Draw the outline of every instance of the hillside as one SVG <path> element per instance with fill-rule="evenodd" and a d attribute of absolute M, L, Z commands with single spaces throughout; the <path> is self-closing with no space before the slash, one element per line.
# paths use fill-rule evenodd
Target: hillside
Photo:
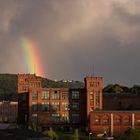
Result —
<path fill-rule="evenodd" d="M 0 74 L 0 94 L 6 94 L 13 93 L 17 93 L 17 76 L 14 74 Z"/>
<path fill-rule="evenodd" d="M 16 74 L 0 74 L 0 94 L 17 94 L 17 78 Z M 42 81 L 42 87 L 47 87 L 58 88 L 62 87 L 60 88 L 82 88 L 84 87 L 84 83 L 79 81 L 66 81 L 60 80 L 62 81 L 56 81 L 58 82 L 45 78 L 43 78 Z M 129 88 L 129 87 L 124 86 L 116 84 L 110 84 L 108 85 L 103 88 L 103 92 L 112 93 L 140 93 L 140 85 L 134 85 L 134 86 Z"/>
<path fill-rule="evenodd" d="M 140 93 L 140 85 L 134 85 L 134 86 L 129 88 L 129 87 L 124 86 L 116 84 L 111 84 L 107 85 L 105 88 L 104 86 L 103 92 L 112 93 Z"/>
<path fill-rule="evenodd" d="M 17 78 L 16 74 L 0 74 L 0 94 L 17 94 Z M 42 81 L 42 87 L 50 87 L 54 88 L 55 87 L 60 88 L 58 87 L 69 88 L 80 88 L 84 87 L 84 83 L 79 81 L 61 81 L 63 80 L 59 81 L 55 82 L 55 81 L 45 78 L 43 78 Z"/>

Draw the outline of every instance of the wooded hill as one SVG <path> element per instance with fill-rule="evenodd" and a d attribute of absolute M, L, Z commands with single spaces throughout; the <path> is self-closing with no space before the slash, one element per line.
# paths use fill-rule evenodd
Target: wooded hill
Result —
<path fill-rule="evenodd" d="M 17 75 L 15 74 L 0 74 L 0 94 L 17 94 Z M 62 81 L 57 81 L 57 82 L 46 78 L 42 78 L 42 85 L 43 89 L 45 87 L 60 88 L 58 87 L 69 88 L 82 88 L 84 87 L 84 83 L 79 81 L 66 81 L 60 80 Z"/>

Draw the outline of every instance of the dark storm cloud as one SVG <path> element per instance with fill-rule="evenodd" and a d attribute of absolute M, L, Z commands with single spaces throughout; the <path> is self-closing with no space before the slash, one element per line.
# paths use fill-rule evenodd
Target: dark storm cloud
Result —
<path fill-rule="evenodd" d="M 9 0 L 0 0 L 0 66 L 1 64 L 0 72 L 8 72 L 12 73 L 25 72 L 26 66 L 23 66 L 22 50 L 18 44 L 19 40 L 24 36 L 31 37 L 39 43 L 39 49 L 41 53 L 47 77 L 54 79 L 69 79 L 82 80 L 85 75 L 92 74 L 93 64 L 95 68 L 95 74 L 99 75 L 104 77 L 105 84 L 114 82 L 125 84 L 132 84 L 140 82 L 139 72 L 140 70 L 139 58 L 140 44 L 139 38 L 140 34 L 140 12 L 139 8 L 140 4 L 139 0 L 99 0 L 49 0 Z"/>

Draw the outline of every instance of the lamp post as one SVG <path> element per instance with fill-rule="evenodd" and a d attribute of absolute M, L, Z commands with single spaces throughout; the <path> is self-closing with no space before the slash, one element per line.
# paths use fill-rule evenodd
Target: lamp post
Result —
<path fill-rule="evenodd" d="M 90 131 L 89 136 L 89 140 L 91 140 L 91 136 L 92 134 Z"/>

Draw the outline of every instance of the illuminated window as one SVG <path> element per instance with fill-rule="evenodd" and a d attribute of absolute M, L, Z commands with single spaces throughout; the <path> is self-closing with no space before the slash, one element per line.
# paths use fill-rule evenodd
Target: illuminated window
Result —
<path fill-rule="evenodd" d="M 62 91 L 62 99 L 69 99 L 69 93 L 66 91 Z"/>
<path fill-rule="evenodd" d="M 90 106 L 94 106 L 94 100 L 90 100 Z"/>
<path fill-rule="evenodd" d="M 62 122 L 69 123 L 69 115 L 67 114 L 62 114 Z"/>
<path fill-rule="evenodd" d="M 59 123 L 60 121 L 60 115 L 58 114 L 52 114 L 52 123 Z"/>
<path fill-rule="evenodd" d="M 59 111 L 60 110 L 60 106 L 59 102 L 52 102 L 52 110 L 55 111 Z"/>
<path fill-rule="evenodd" d="M 66 102 L 62 102 L 62 110 L 69 110 L 69 104 Z"/>
<path fill-rule="evenodd" d="M 53 90 L 52 93 L 52 99 L 59 100 L 60 98 L 60 91 L 59 90 L 57 91 L 58 90 Z"/>
<path fill-rule="evenodd" d="M 50 99 L 50 95 L 49 91 L 42 91 L 42 99 Z"/>
<path fill-rule="evenodd" d="M 32 99 L 37 99 L 38 98 L 38 94 L 36 90 L 34 90 L 32 94 Z"/>
<path fill-rule="evenodd" d="M 49 102 L 42 102 L 42 111 L 49 111 L 50 109 L 50 107 Z"/>

